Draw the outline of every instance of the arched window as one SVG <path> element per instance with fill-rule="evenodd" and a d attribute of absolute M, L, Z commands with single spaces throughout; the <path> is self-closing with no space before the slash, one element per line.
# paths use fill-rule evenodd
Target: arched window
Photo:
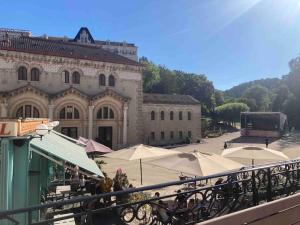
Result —
<path fill-rule="evenodd" d="M 80 119 L 80 115 L 78 109 L 72 106 L 67 106 L 62 109 L 61 110 L 59 114 L 59 118 L 62 119 Z"/>
<path fill-rule="evenodd" d="M 27 68 L 23 66 L 22 66 L 18 68 L 18 80 L 27 80 Z"/>
<path fill-rule="evenodd" d="M 19 107 L 16 113 L 16 117 L 19 118 L 39 118 L 40 116 L 40 114 L 37 108 L 31 105 L 26 105 Z"/>
<path fill-rule="evenodd" d="M 191 120 L 192 116 L 191 112 L 189 110 L 188 115 L 188 120 Z"/>
<path fill-rule="evenodd" d="M 106 78 L 104 74 L 100 74 L 99 77 L 99 85 L 101 86 L 105 86 L 106 84 Z"/>
<path fill-rule="evenodd" d="M 161 115 L 159 116 L 161 116 L 161 120 L 164 120 L 164 111 L 161 111 Z"/>
<path fill-rule="evenodd" d="M 182 111 L 180 111 L 179 114 L 179 120 L 182 120 Z"/>
<path fill-rule="evenodd" d="M 170 120 L 173 120 L 174 118 L 174 112 L 172 110 L 170 113 Z"/>
<path fill-rule="evenodd" d="M 62 74 L 63 76 L 64 83 L 69 83 L 70 81 L 70 76 L 69 72 L 65 70 L 65 72 L 64 70 Z"/>
<path fill-rule="evenodd" d="M 100 108 L 97 113 L 97 119 L 114 119 L 114 111 L 110 108 L 105 106 L 105 107 Z"/>
<path fill-rule="evenodd" d="M 80 84 L 80 76 L 79 72 L 75 71 L 74 73 L 73 71 L 72 78 L 72 83 L 75 84 Z"/>
<path fill-rule="evenodd" d="M 155 120 L 155 112 L 153 111 L 151 111 L 151 120 Z"/>
<path fill-rule="evenodd" d="M 109 78 L 109 86 L 115 86 L 115 77 L 112 75 L 110 75 Z"/>
<path fill-rule="evenodd" d="M 39 69 L 35 68 L 32 68 L 31 71 L 31 81 L 39 81 L 40 72 Z"/>

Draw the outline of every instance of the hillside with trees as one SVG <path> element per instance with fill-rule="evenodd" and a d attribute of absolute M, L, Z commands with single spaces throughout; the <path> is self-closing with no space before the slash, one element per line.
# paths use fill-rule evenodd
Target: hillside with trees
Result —
<path fill-rule="evenodd" d="M 146 57 L 142 57 L 139 62 L 144 65 L 143 76 L 143 84 L 144 92 L 149 93 L 173 94 L 173 93 L 190 95 L 201 102 L 203 115 L 210 118 L 215 122 L 221 121 L 233 124 L 238 121 L 240 112 L 245 111 L 278 111 L 286 113 L 288 117 L 289 125 L 300 128 L 300 95 L 300 65 L 300 59 L 295 59 L 290 62 L 290 73 L 279 78 L 270 78 L 257 80 L 241 84 L 223 92 L 215 89 L 212 82 L 208 80 L 206 76 L 202 74 L 196 74 L 175 70 L 171 70 L 161 65 L 157 65 L 150 61 Z"/>
<path fill-rule="evenodd" d="M 250 111 L 279 111 L 287 114 L 290 126 L 295 126 L 296 128 L 300 128 L 300 117 L 297 115 L 300 115 L 300 68 L 298 68 L 298 64 L 299 60 L 295 59 L 290 62 L 290 70 L 289 74 L 285 75 L 280 78 L 271 78 L 253 81 L 241 84 L 230 89 L 224 92 L 224 97 L 226 102 L 243 102 L 249 107 Z"/>

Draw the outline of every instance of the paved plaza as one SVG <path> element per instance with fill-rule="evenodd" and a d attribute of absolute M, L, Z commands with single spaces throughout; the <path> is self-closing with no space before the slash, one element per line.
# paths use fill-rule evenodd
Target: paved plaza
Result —
<path fill-rule="evenodd" d="M 246 138 L 240 137 L 240 132 L 234 132 L 225 134 L 220 137 L 207 139 L 203 139 L 202 143 L 198 144 L 192 144 L 179 147 L 172 149 L 184 152 L 191 152 L 195 150 L 203 152 L 208 152 L 220 154 L 222 152 L 225 141 L 229 143 L 229 147 L 250 146 L 265 146 L 265 138 L 251 138 L 253 137 Z M 136 187 L 140 187 L 140 176 L 139 161 L 127 161 L 115 159 L 101 158 L 108 164 L 103 165 L 103 169 L 110 177 L 114 177 L 116 171 L 119 167 L 126 172 L 128 176 L 130 182 Z M 147 164 L 147 160 L 143 160 L 143 185 L 149 185 L 178 180 L 179 178 L 180 172 L 173 171 L 155 166 Z M 295 132 L 278 140 L 270 140 L 269 148 L 277 150 L 282 151 L 290 157 L 296 158 L 300 156 L 300 132 Z M 250 165 L 251 160 L 243 160 L 239 159 L 238 161 L 246 165 Z M 268 161 L 257 161 L 256 164 L 268 163 Z"/>

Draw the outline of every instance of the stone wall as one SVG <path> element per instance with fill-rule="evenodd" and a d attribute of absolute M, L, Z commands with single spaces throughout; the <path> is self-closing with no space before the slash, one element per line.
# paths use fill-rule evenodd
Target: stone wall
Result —
<path fill-rule="evenodd" d="M 155 145 L 162 145 L 180 143 L 185 142 L 188 136 L 188 132 L 191 131 L 191 139 L 194 143 L 201 139 L 201 105 L 194 105 L 152 104 L 144 104 L 143 107 L 144 134 L 144 142 Z M 155 119 L 151 121 L 151 114 L 152 110 L 155 114 Z M 173 120 L 170 120 L 170 113 L 172 110 L 174 114 Z M 151 132 L 155 132 L 155 139 L 151 138 Z M 179 120 L 179 112 L 182 112 L 182 120 Z M 188 120 L 188 112 L 191 112 L 191 120 Z M 164 120 L 161 119 L 161 112 L 164 112 Z M 161 132 L 164 132 L 164 138 L 161 137 Z M 171 132 L 173 132 L 174 137 L 171 139 Z M 180 130 L 182 133 L 182 137 L 180 137 Z"/>

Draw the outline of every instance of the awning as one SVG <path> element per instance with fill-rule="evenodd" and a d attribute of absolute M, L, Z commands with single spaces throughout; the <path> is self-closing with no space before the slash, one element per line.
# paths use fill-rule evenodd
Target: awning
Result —
<path fill-rule="evenodd" d="M 81 168 L 99 176 L 104 177 L 102 173 L 94 161 L 89 159 L 83 147 L 80 146 L 62 137 L 55 132 L 51 132 L 42 137 L 42 140 L 38 138 L 32 139 L 30 143 L 30 149 L 38 153 L 45 154 L 49 154 L 58 158 L 61 160 L 66 161 Z"/>

